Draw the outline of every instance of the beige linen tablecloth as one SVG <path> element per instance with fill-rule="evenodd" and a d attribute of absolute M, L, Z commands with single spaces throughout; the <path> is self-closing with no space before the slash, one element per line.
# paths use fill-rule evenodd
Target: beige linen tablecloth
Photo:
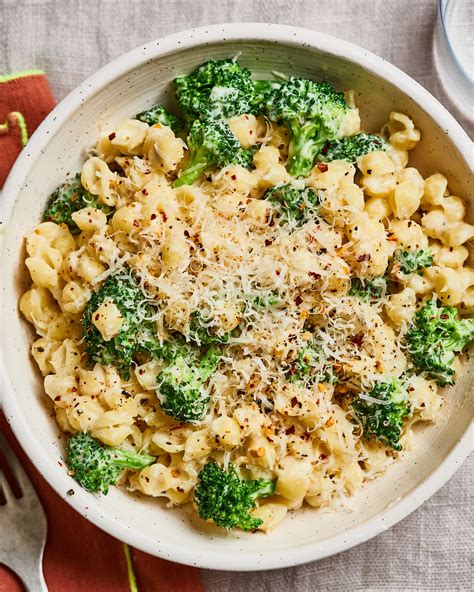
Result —
<path fill-rule="evenodd" d="M 59 100 L 86 77 L 117 56 L 152 39 L 187 28 L 220 22 L 241 21 L 278 22 L 322 31 L 345 39 L 369 49 L 403 69 L 442 101 L 472 136 L 474 129 L 463 115 L 456 111 L 438 81 L 432 58 L 432 41 L 437 9 L 437 0 L 242 0 L 238 1 L 200 0 L 91 0 L 87 1 L 17 0 L 0 0 L 0 73 L 39 67 L 46 69 L 55 97 Z M 419 510 L 379 537 L 337 556 L 296 568 L 257 573 L 238 573 L 203 571 L 207 592 L 248 592 L 377 591 L 466 591 L 471 589 L 472 505 L 472 460 L 464 465 L 450 482 Z"/>

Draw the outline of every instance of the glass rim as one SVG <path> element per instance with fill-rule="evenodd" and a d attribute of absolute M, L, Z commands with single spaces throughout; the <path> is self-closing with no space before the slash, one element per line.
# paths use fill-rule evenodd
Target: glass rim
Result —
<path fill-rule="evenodd" d="M 446 41 L 446 45 L 455 65 L 460 73 L 474 89 L 474 80 L 466 70 L 459 60 L 453 48 L 448 31 L 446 24 L 445 13 L 445 8 L 449 5 L 450 0 L 438 0 L 438 6 L 439 20 L 444 37 Z"/>

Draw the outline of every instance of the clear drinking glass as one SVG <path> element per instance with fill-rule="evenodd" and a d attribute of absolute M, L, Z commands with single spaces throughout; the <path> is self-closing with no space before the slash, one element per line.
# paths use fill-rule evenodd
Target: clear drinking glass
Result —
<path fill-rule="evenodd" d="M 438 20 L 435 33 L 434 48 L 435 61 L 438 72 L 446 91 L 454 103 L 461 111 L 472 119 L 474 118 L 474 0 L 439 0 Z"/>

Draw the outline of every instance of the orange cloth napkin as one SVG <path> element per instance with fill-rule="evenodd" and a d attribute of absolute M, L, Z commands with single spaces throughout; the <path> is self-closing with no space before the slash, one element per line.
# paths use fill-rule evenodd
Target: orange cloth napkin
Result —
<path fill-rule="evenodd" d="M 127 567 L 126 548 L 123 543 L 103 532 L 76 512 L 54 492 L 35 469 L 17 443 L 3 415 L 0 412 L 0 429 L 9 441 L 29 476 L 41 500 L 48 518 L 48 535 L 43 564 L 45 578 L 50 592 L 133 592 Z M 0 77 L 0 188 L 19 153 L 34 130 L 54 106 L 54 101 L 44 74 L 36 70 L 13 75 Z M 131 560 L 139 592 L 203 592 L 199 570 L 165 561 L 142 552 L 130 549 Z M 21 592 L 22 586 L 6 567 L 0 566 L 0 592 Z"/>
<path fill-rule="evenodd" d="M 52 109 L 55 103 L 45 76 L 41 70 L 32 70 L 15 74 L 0 76 L 0 188 L 2 187 L 10 169 L 29 137 Z"/>
<path fill-rule="evenodd" d="M 50 592 L 131 592 L 123 543 L 107 534 L 82 517 L 56 494 L 35 469 L 15 439 L 3 415 L 0 412 L 0 430 L 6 437 L 29 476 L 42 503 L 48 518 L 48 534 L 43 564 L 45 578 Z M 152 556 L 143 552 L 131 549 L 131 555 L 139 592 L 203 592 L 199 571 L 195 568 L 175 564 Z M 0 565 L 0 592 L 21 592 L 22 588 L 17 579 L 5 568 Z"/>

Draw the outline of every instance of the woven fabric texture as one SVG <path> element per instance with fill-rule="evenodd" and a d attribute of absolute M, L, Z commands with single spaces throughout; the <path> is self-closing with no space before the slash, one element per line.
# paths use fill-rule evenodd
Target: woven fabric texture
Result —
<path fill-rule="evenodd" d="M 117 56 L 152 39 L 187 28 L 222 22 L 241 21 L 276 22 L 318 30 L 346 39 L 374 52 L 403 69 L 429 90 L 445 105 L 472 136 L 474 127 L 452 104 L 439 82 L 433 62 L 432 43 L 438 2 L 434 0 L 263 0 L 99 0 L 0 0 L 0 73 L 39 67 L 46 71 L 55 97 L 58 101 L 86 77 Z M 448 484 L 420 509 L 383 535 L 335 557 L 296 568 L 258 573 L 202 572 L 207 592 L 268 592 L 379 591 L 465 591 L 472 590 L 471 559 L 473 460 L 465 464 Z"/>

